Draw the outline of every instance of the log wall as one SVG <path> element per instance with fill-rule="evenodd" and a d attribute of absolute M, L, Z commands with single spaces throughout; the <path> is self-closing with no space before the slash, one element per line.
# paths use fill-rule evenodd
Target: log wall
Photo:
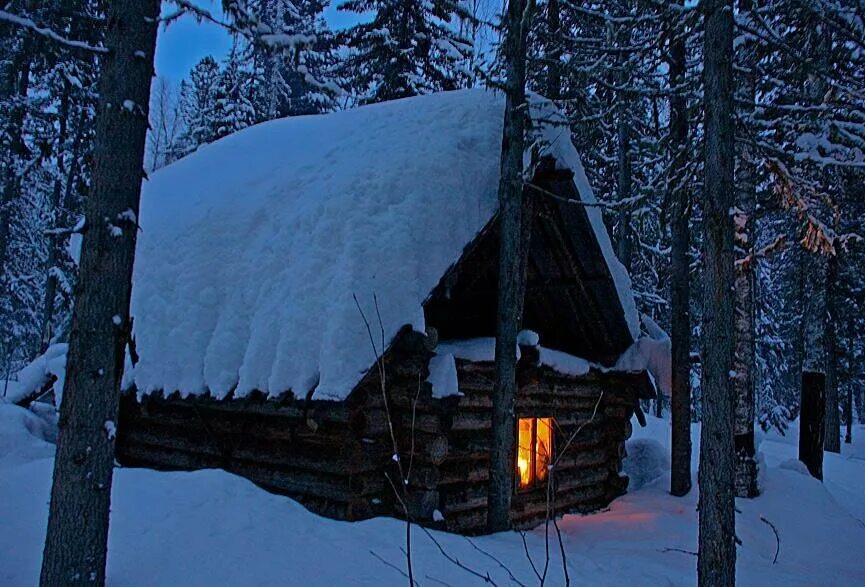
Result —
<path fill-rule="evenodd" d="M 547 368 L 520 369 L 518 376 L 517 417 L 551 417 L 555 418 L 554 459 L 561 457 L 551 478 L 555 504 L 548 504 L 546 485 L 529 490 L 515 492 L 512 504 L 512 523 L 515 528 L 530 528 L 546 520 L 548 505 L 557 513 L 590 512 L 603 507 L 626 490 L 629 480 L 621 474 L 622 459 L 625 455 L 625 443 L 631 432 L 630 420 L 643 380 L 636 376 L 593 373 L 577 378 L 562 376 Z M 483 533 L 485 528 L 492 393 L 495 374 L 493 363 L 475 363 L 458 361 L 458 378 L 463 396 L 448 416 L 447 428 L 450 447 L 447 459 L 441 465 L 439 490 L 445 527 L 449 531 L 467 534 Z"/>
<path fill-rule="evenodd" d="M 139 402 L 132 393 L 122 398 L 116 456 L 122 465 L 181 470 L 220 468 L 244 476 L 268 490 L 292 497 L 320 515 L 354 521 L 381 515 L 403 517 L 400 464 L 405 477 L 409 515 L 419 523 L 453 532 L 479 535 L 485 527 L 494 364 L 457 361 L 461 397 L 432 399 L 427 367 L 435 339 L 404 329 L 383 359 L 387 396 L 382 395 L 380 371 L 374 366 L 345 402 L 298 400 L 289 394 L 280 401 L 266 400 L 262 395 L 221 401 L 208 398 L 148 397 Z M 645 377 L 595 373 L 579 378 L 562 376 L 547 368 L 521 367 L 518 376 L 518 417 L 555 417 L 555 457 L 574 436 L 553 474 L 556 513 L 587 512 L 603 507 L 627 489 L 628 479 L 621 475 L 621 463 L 630 429 L 630 419 Z M 512 520 L 516 528 L 528 528 L 544 521 L 547 514 L 547 487 L 514 494 Z M 397 441 L 394 448 L 389 420 Z M 445 519 L 435 521 L 437 509 Z"/>

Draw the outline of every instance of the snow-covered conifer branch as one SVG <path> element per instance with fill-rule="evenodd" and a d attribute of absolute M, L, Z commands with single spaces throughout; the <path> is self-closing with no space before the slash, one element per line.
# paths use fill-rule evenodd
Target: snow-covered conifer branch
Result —
<path fill-rule="evenodd" d="M 40 26 L 31 19 L 11 13 L 5 10 L 0 10 L 0 21 L 4 21 L 19 26 L 53 41 L 69 47 L 99 53 L 106 53 L 110 50 L 105 47 L 91 45 L 85 42 L 66 38 L 47 27 Z"/>

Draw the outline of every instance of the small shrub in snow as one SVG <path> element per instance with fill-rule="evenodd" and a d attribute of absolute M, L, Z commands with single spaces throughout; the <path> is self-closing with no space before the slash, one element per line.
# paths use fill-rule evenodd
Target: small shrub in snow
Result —
<path fill-rule="evenodd" d="M 626 446 L 627 455 L 623 462 L 623 469 L 630 479 L 629 490 L 635 490 L 640 488 L 660 477 L 664 471 L 670 470 L 670 462 L 664 447 L 655 439 L 641 438 L 629 441 Z"/>

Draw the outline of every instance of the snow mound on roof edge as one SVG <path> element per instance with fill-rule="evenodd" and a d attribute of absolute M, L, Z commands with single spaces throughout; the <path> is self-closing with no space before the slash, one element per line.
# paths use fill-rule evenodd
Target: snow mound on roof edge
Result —
<path fill-rule="evenodd" d="M 344 399 L 376 356 L 364 325 L 364 316 L 378 334 L 380 312 L 385 345 L 406 322 L 419 331 L 425 330 L 422 304 L 447 268 L 454 263 L 496 210 L 503 101 L 500 95 L 476 89 L 399 100 L 321 116 L 295 117 L 258 125 L 220 140 L 154 174 L 143 189 L 132 302 L 137 348 L 141 358 L 130 378 L 141 393 L 179 390 L 182 394 L 245 395 L 257 388 L 275 397 L 289 390 L 302 397 L 313 388 L 318 399 Z M 594 200 L 571 141 L 558 128 L 544 130 L 552 155 L 573 170 L 581 198 Z M 615 279 L 629 323 L 633 299 L 621 275 L 597 208 L 587 208 L 593 227 Z M 532 98 L 547 116 L 552 105 Z"/>

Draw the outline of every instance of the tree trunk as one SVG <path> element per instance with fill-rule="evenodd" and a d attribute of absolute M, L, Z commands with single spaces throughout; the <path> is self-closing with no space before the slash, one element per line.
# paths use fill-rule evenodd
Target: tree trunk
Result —
<path fill-rule="evenodd" d="M 65 80 L 58 116 L 58 128 L 57 176 L 54 183 L 51 201 L 51 212 L 55 229 L 60 219 L 61 201 L 63 190 L 63 179 L 66 169 L 65 153 L 70 111 L 70 83 Z M 54 267 L 57 261 L 58 249 L 57 236 L 52 236 L 49 243 L 48 257 L 46 263 L 46 282 L 44 294 L 41 331 L 40 354 L 44 353 L 49 345 L 53 332 L 52 326 L 57 283 Z"/>
<path fill-rule="evenodd" d="M 617 96 L 618 103 L 617 122 L 617 201 L 622 203 L 632 196 L 632 189 L 631 133 L 629 115 L 630 108 L 628 92 L 620 90 Z M 632 266 L 632 254 L 631 213 L 629 205 L 621 204 L 619 211 L 618 225 L 619 231 L 617 241 L 617 256 L 619 260 L 630 273 Z M 625 57 L 621 53 L 618 60 L 618 85 L 624 88 L 629 82 L 625 69 Z M 616 35 L 616 44 L 626 47 L 630 45 L 631 34 L 629 30 L 625 27 L 623 40 Z"/>
<path fill-rule="evenodd" d="M 561 96 L 561 51 L 562 41 L 560 29 L 560 8 L 558 0 L 547 0 L 547 19 L 546 58 L 547 60 L 546 97 L 552 100 L 559 100 Z"/>
<path fill-rule="evenodd" d="M 813 477 L 823 480 L 822 466 L 823 458 L 825 393 L 826 378 L 824 373 L 804 371 L 802 375 L 801 389 L 800 412 L 799 459 L 805 464 Z"/>
<path fill-rule="evenodd" d="M 159 9 L 159 0 L 117 0 L 108 5 L 105 44 L 111 51 L 103 56 L 94 152 L 93 191 L 86 203 L 87 230 L 84 237 L 76 303 L 73 316 L 67 372 L 61 409 L 48 524 L 41 576 L 41 585 L 104 584 L 114 447 L 114 431 L 125 352 L 129 334 L 129 306 L 147 122 L 147 114 Z"/>
<path fill-rule="evenodd" d="M 704 248 L 702 358 L 703 377 L 702 394 L 702 429 L 699 475 L 699 535 L 698 580 L 701 586 L 721 587 L 735 584 L 735 529 L 733 484 L 735 455 L 733 439 L 733 388 L 730 375 L 733 365 L 734 338 L 732 297 L 734 261 L 733 246 L 733 229 L 729 212 L 733 204 L 734 130 L 733 117 L 733 17 L 731 0 L 709 0 L 705 5 L 704 64 L 705 161 L 704 202 Z"/>
<path fill-rule="evenodd" d="M 846 425 L 845 438 L 844 440 L 845 444 L 852 444 L 853 412 L 853 403 L 854 399 L 853 394 L 853 384 L 849 383 L 847 386 L 847 393 L 845 407 L 845 421 Z"/>
<path fill-rule="evenodd" d="M 492 533 L 510 528 L 510 507 L 514 476 L 516 339 L 522 317 L 527 251 L 526 222 L 523 216 L 523 160 L 527 115 L 525 92 L 526 64 L 526 35 L 530 24 L 522 19 L 529 19 L 533 5 L 532 0 L 510 0 L 508 7 L 504 56 L 506 61 L 506 103 L 504 116 L 499 193 L 500 236 L 497 325 L 495 360 L 496 378 L 493 394 L 489 492 L 488 499 L 487 526 Z"/>
<path fill-rule="evenodd" d="M 671 191 L 670 199 L 671 259 L 670 283 L 672 362 L 671 418 L 672 422 L 671 457 L 671 493 L 676 496 L 685 496 L 691 490 L 691 423 L 690 356 L 691 336 L 690 313 L 690 276 L 688 255 L 690 246 L 689 220 L 690 214 L 690 197 L 685 176 L 687 161 L 688 120 L 687 101 L 681 87 L 684 83 L 686 48 L 681 25 L 674 27 L 676 37 L 670 47 L 670 61 L 669 66 L 670 86 L 676 90 L 670 101 L 670 129 L 671 167 L 668 187 Z M 680 19 L 677 13 L 673 18 Z"/>
<path fill-rule="evenodd" d="M 8 139 L 1 144 L 3 178 L 0 187 L 0 276 L 6 265 L 15 203 L 20 198 L 22 182 L 18 168 L 17 160 L 26 158 L 28 154 L 23 135 L 27 111 L 26 105 L 29 89 L 31 65 L 34 51 L 33 44 L 25 36 L 20 54 L 14 57 L 4 77 L 9 77 L 3 84 L 3 92 L 11 90 L 11 95 L 17 99 L 9 115 L 6 132 Z"/>
<path fill-rule="evenodd" d="M 627 107 L 620 107 L 617 135 L 618 147 L 618 164 L 617 201 L 622 202 L 631 197 L 632 185 L 632 172 L 630 150 L 630 130 L 626 116 Z M 627 205 L 623 203 L 620 207 L 619 216 L 619 233 L 617 241 L 617 256 L 625 268 L 630 272 L 632 268 L 632 239 L 630 222 L 631 218 L 631 213 Z"/>
<path fill-rule="evenodd" d="M 755 345 L 755 309 L 754 305 L 756 260 L 751 257 L 755 240 L 756 200 L 756 169 L 752 147 L 746 143 L 737 143 L 736 175 L 735 242 L 737 261 L 735 276 L 735 338 L 734 371 L 735 416 L 734 426 L 736 457 L 735 490 L 737 496 L 749 498 L 759 495 L 754 435 L 756 350 Z M 752 114 L 755 95 L 754 60 L 754 48 L 751 42 L 747 41 L 739 46 L 745 71 L 739 74 L 737 92 L 741 122 L 740 128 L 746 127 L 747 120 Z M 739 0 L 739 18 L 748 20 L 753 7 L 751 0 Z"/>
<path fill-rule="evenodd" d="M 835 302 L 838 277 L 838 256 L 830 256 L 826 262 L 827 267 L 826 278 L 826 314 L 825 318 L 826 362 L 826 401 L 824 449 L 829 452 L 840 453 L 840 427 L 838 381 L 838 364 L 836 330 L 836 318 L 837 310 Z"/>

